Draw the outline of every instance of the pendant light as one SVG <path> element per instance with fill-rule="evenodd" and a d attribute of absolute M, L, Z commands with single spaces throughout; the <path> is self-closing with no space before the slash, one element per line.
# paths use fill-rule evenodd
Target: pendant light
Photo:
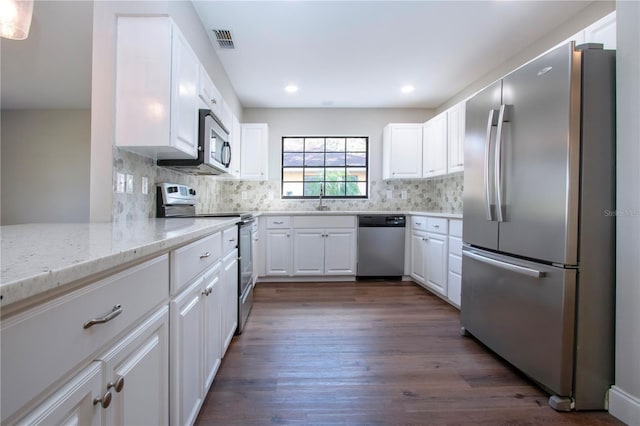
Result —
<path fill-rule="evenodd" d="M 23 40 L 27 38 L 31 24 L 34 0 L 0 0 L 0 36 L 6 38 L 16 40 Z"/>

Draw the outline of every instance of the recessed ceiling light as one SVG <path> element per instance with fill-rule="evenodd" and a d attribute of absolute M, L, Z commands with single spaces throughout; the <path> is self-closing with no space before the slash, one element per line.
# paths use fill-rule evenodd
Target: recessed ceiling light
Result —
<path fill-rule="evenodd" d="M 416 88 L 412 85 L 406 85 L 402 87 L 401 90 L 402 93 L 410 93 L 414 91 L 415 89 Z"/>
<path fill-rule="evenodd" d="M 290 84 L 285 87 L 285 91 L 289 93 L 294 93 L 298 91 L 299 90 L 298 86 L 294 85 L 295 84 Z"/>

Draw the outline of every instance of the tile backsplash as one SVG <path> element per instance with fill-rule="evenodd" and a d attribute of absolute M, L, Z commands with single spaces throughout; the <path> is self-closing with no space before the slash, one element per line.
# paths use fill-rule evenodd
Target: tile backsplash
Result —
<path fill-rule="evenodd" d="M 114 147 L 113 180 L 113 188 L 116 188 L 116 172 L 134 175 L 134 187 L 132 193 L 114 193 L 113 202 L 113 221 L 118 222 L 155 217 L 156 184 L 162 182 L 176 182 L 194 187 L 198 195 L 197 212 L 258 211 L 308 211 L 315 210 L 319 200 L 285 200 L 280 198 L 280 181 L 246 181 L 207 176 L 193 176 L 156 166 L 154 160 Z M 333 211 L 352 211 L 357 210 L 380 211 L 422 211 L 456 213 L 462 213 L 463 173 L 457 173 L 441 177 L 426 179 L 396 180 L 385 181 L 381 180 L 371 182 L 369 198 L 365 200 L 352 199 L 348 200 L 338 200 L 326 199 L 322 202 Z M 141 194 L 141 177 L 148 177 L 149 194 Z M 392 198 L 387 198 L 388 191 L 391 191 Z M 406 190 L 406 199 L 400 198 Z M 247 199 L 242 199 L 245 192 Z"/>

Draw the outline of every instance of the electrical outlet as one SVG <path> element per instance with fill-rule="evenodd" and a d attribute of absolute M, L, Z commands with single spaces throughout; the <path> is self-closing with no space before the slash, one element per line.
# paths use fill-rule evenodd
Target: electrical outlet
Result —
<path fill-rule="evenodd" d="M 393 191 L 391 190 L 386 190 L 386 198 L 389 200 L 393 198 Z"/>
<path fill-rule="evenodd" d="M 143 176 L 141 179 L 141 190 L 142 194 L 148 194 L 148 178 Z"/>
<path fill-rule="evenodd" d="M 127 174 L 126 177 L 125 191 L 128 193 L 132 193 L 134 189 L 134 176 L 130 174 Z"/>
<path fill-rule="evenodd" d="M 117 193 L 121 193 L 125 192 L 126 177 L 125 174 L 121 173 L 117 173 L 116 178 L 116 191 Z"/>
<path fill-rule="evenodd" d="M 268 191 L 268 198 L 269 200 L 273 200 L 274 199 L 274 195 L 273 191 Z"/>
<path fill-rule="evenodd" d="M 407 199 L 407 192 L 406 190 L 402 190 L 401 194 L 401 198 L 403 199 Z"/>
<path fill-rule="evenodd" d="M 242 191 L 241 195 L 242 199 L 242 200 L 246 200 L 248 199 L 248 195 L 246 191 Z"/>

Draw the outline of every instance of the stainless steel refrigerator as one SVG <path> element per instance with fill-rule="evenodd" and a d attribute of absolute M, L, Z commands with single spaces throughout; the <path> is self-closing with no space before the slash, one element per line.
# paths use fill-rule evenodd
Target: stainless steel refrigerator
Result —
<path fill-rule="evenodd" d="M 485 89 L 467 102 L 466 108 L 461 325 L 465 332 L 472 335 L 535 381 L 551 394 L 549 405 L 561 411 L 606 408 L 607 392 L 613 381 L 615 249 L 615 52 L 602 50 L 598 45 L 575 46 L 571 43 L 560 47 L 518 69 Z"/>

